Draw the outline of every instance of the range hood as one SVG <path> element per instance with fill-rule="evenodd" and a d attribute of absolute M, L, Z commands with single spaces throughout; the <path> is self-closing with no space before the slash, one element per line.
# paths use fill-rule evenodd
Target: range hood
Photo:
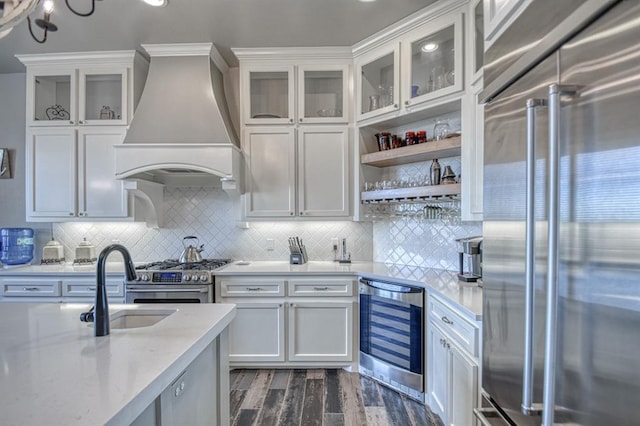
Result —
<path fill-rule="evenodd" d="M 189 186 L 221 186 L 232 197 L 239 197 L 242 159 L 237 136 L 232 124 L 224 93 L 223 74 L 228 69 L 226 63 L 212 43 L 190 43 L 186 44 L 142 44 L 150 58 L 150 65 L 146 83 L 123 144 L 115 147 L 115 160 L 116 178 L 126 180 L 125 187 L 137 197 L 154 210 L 157 216 L 162 213 L 162 185 Z"/>

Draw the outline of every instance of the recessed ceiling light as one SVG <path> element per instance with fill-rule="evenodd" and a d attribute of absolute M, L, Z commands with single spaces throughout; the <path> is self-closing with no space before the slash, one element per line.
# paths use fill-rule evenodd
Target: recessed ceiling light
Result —
<path fill-rule="evenodd" d="M 377 0 L 358 0 L 361 2 L 374 2 Z"/>
<path fill-rule="evenodd" d="M 168 2 L 168 0 L 142 0 L 146 3 L 152 6 L 161 7 L 167 6 Z"/>
<path fill-rule="evenodd" d="M 425 43 L 421 48 L 422 51 L 428 53 L 433 52 L 438 49 L 439 45 L 437 43 L 433 42 L 427 42 L 429 43 Z"/>

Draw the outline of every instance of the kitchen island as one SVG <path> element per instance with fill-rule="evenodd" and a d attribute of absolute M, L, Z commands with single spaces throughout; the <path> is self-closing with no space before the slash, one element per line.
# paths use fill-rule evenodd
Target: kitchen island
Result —
<path fill-rule="evenodd" d="M 201 415 L 192 408 L 198 406 L 208 412 L 207 424 L 229 424 L 227 327 L 235 315 L 235 306 L 230 304 L 162 305 L 110 305 L 111 318 L 120 317 L 120 324 L 112 322 L 111 334 L 103 337 L 93 337 L 93 324 L 79 322 L 80 313 L 88 311 L 88 304 L 58 304 L 6 303 L 0 305 L 0 411 L 3 425 L 71 425 L 104 424 L 120 425 L 135 424 L 185 424 L 190 418 L 182 415 Z M 146 314 L 160 320 L 154 324 L 126 324 L 125 318 L 144 318 Z"/>

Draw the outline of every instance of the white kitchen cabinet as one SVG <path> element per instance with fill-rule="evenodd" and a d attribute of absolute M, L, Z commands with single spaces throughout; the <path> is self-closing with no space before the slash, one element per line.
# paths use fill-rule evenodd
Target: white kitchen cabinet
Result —
<path fill-rule="evenodd" d="M 236 303 L 236 317 L 229 327 L 229 359 L 231 363 L 238 362 L 272 362 L 277 361 L 281 362 L 285 360 L 285 316 L 284 301 L 280 300 L 265 302 L 260 301 L 252 302 L 246 302 L 242 300 L 224 299 L 223 303 Z"/>
<path fill-rule="evenodd" d="M 430 296 L 428 304 L 427 347 L 427 402 L 434 413 L 438 414 L 446 425 L 456 426 L 475 425 L 473 409 L 477 407 L 479 402 L 479 366 L 478 324 L 467 320 L 453 308 Z"/>
<path fill-rule="evenodd" d="M 26 221 L 132 220 L 128 197 L 122 182 L 115 179 L 113 146 L 122 142 L 144 84 L 149 62 L 135 51 L 103 52 L 18 55 L 18 59 L 27 66 L 26 103 L 27 144 L 26 151 Z"/>
<path fill-rule="evenodd" d="M 347 126 L 324 126 L 316 125 L 297 128 L 270 126 L 246 127 L 244 137 L 244 149 L 247 166 L 247 192 L 245 196 L 245 213 L 248 218 L 297 217 L 346 217 L 349 213 L 349 135 Z"/>
<path fill-rule="evenodd" d="M 297 65 L 298 77 L 297 91 L 298 97 L 297 101 L 298 109 L 297 113 L 298 123 L 305 124 L 336 123 L 347 123 L 349 115 L 349 66 L 345 64 L 327 64 L 321 65 L 317 64 Z"/>
<path fill-rule="evenodd" d="M 385 42 L 365 52 L 368 44 L 356 45 L 355 49 L 356 117 L 357 121 L 397 118 L 441 103 L 443 98 L 448 102 L 453 94 L 461 94 L 464 86 L 463 33 L 463 9 L 459 8 L 426 15 L 412 23 L 412 27 L 403 28 L 406 32 L 392 33 L 378 37 Z"/>
<path fill-rule="evenodd" d="M 295 107 L 295 93 L 294 66 L 287 64 L 282 65 L 260 65 L 242 68 L 241 79 L 241 104 L 244 113 L 243 117 L 246 124 L 285 124 L 294 123 Z"/>
<path fill-rule="evenodd" d="M 266 277 L 262 278 L 237 276 L 229 277 L 216 278 L 216 303 L 236 303 L 237 314 L 229 329 L 230 361 L 234 367 L 289 366 L 339 366 L 350 365 L 353 361 L 355 321 L 353 315 L 357 301 L 354 295 L 354 282 L 352 277 Z"/>
<path fill-rule="evenodd" d="M 96 290 L 96 280 L 95 276 L 74 277 L 43 274 L 36 275 L 6 275 L 0 276 L 0 298 L 6 302 L 49 302 L 94 303 Z M 106 278 L 107 295 L 110 303 L 124 303 L 124 276 L 117 276 L 113 275 Z"/>
<path fill-rule="evenodd" d="M 288 360 L 293 361 L 351 361 L 353 348 L 353 302 L 317 301 L 298 301 L 289 303 L 288 330 Z"/>
<path fill-rule="evenodd" d="M 400 42 L 393 42 L 377 49 L 355 59 L 356 95 L 356 117 L 358 121 L 382 115 L 399 109 L 400 98 L 398 90 L 400 83 Z"/>
<path fill-rule="evenodd" d="M 244 124 L 290 124 L 347 123 L 349 115 L 349 66 L 345 60 L 323 60 L 310 62 L 296 61 L 295 55 L 302 53 L 294 49 L 280 52 L 276 49 L 269 49 L 272 60 L 255 59 L 260 49 L 233 49 L 241 62 L 241 107 Z"/>
<path fill-rule="evenodd" d="M 111 51 L 105 52 L 35 54 L 16 56 L 27 67 L 26 104 L 26 122 L 28 127 L 41 126 L 127 125 L 130 121 L 144 84 L 149 63 L 137 51 Z"/>
<path fill-rule="evenodd" d="M 121 127 L 87 127 L 79 129 L 56 127 L 33 127 L 28 130 L 26 154 L 27 216 L 28 221 L 50 221 L 71 220 L 79 218 L 87 220 L 125 218 L 129 215 L 127 195 L 122 182 L 115 179 L 115 170 L 113 146 L 122 143 L 127 130 Z"/>

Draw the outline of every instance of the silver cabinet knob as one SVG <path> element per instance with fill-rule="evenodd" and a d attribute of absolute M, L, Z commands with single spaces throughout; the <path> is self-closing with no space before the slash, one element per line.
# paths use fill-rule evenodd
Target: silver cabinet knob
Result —
<path fill-rule="evenodd" d="M 299 122 L 303 122 L 303 118 L 301 118 L 300 117 Z"/>
<path fill-rule="evenodd" d="M 291 123 L 295 122 L 294 121 L 292 117 L 289 121 Z"/>
<path fill-rule="evenodd" d="M 410 105 L 410 101 L 405 101 L 405 105 L 408 105 L 406 106 Z"/>
<path fill-rule="evenodd" d="M 71 212 L 70 211 L 69 216 L 74 216 L 74 214 L 75 213 Z"/>

